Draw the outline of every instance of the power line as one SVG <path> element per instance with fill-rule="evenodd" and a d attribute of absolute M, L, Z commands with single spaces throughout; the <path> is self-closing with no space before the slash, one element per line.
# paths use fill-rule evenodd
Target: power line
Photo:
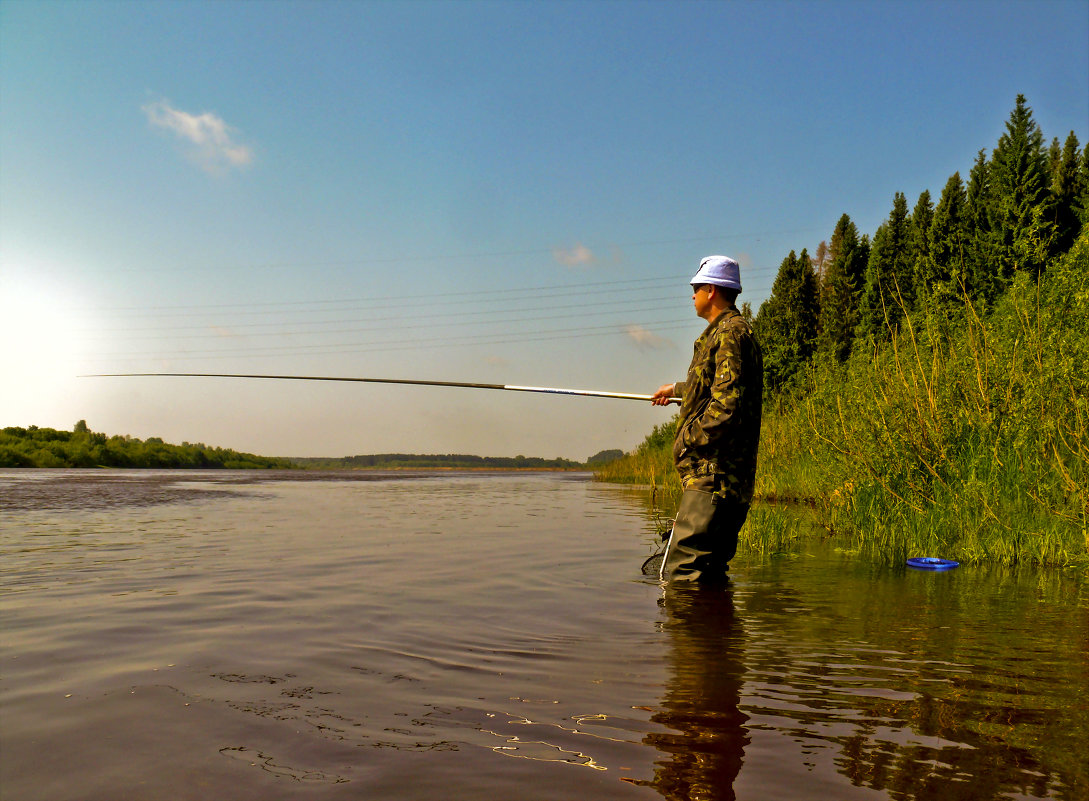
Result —
<path fill-rule="evenodd" d="M 416 300 L 417 294 L 404 294 L 367 297 L 236 303 L 141 306 L 97 306 L 95 311 L 136 312 L 135 316 L 153 316 L 159 318 L 166 316 L 194 316 L 204 314 L 213 309 L 249 315 L 266 314 L 276 310 L 289 310 L 312 306 L 318 308 L 340 307 L 344 311 L 355 308 L 362 309 L 377 305 L 385 306 L 408 300 Z M 471 297 L 488 304 L 508 302 L 511 295 L 526 295 L 538 300 L 585 294 L 615 287 L 620 291 L 637 292 L 660 285 L 676 287 L 683 292 L 692 273 L 637 279 L 618 279 L 577 284 L 563 284 L 435 293 L 439 301 Z M 750 269 L 745 274 L 749 276 L 762 274 L 764 270 Z"/>
<path fill-rule="evenodd" d="M 228 324 L 226 329 L 230 332 L 239 329 L 268 329 L 288 325 L 296 328 L 258 332 L 254 334 L 268 336 L 304 336 L 359 333 L 389 329 L 389 322 L 404 322 L 405 314 L 378 317 L 368 316 L 365 321 L 370 325 L 351 325 L 360 321 L 349 319 L 283 322 Z M 486 313 L 475 310 L 431 313 L 425 315 L 428 321 L 454 321 L 464 318 L 473 319 L 455 325 L 476 327 L 504 323 L 527 323 L 584 317 L 584 311 L 558 314 L 533 314 L 531 309 L 504 309 Z M 139 336 L 139 341 L 167 339 L 223 339 L 224 333 L 208 333 L 210 325 L 189 325 L 157 327 L 99 329 L 97 334 L 88 335 L 86 339 L 110 339 L 106 333 L 174 332 Z M 619 310 L 598 314 L 635 314 L 662 310 L 664 302 L 655 302 L 651 305 L 625 306 Z M 600 308 L 600 301 L 559 306 L 562 310 Z M 346 328 L 329 328 L 325 326 L 350 325 Z M 187 330 L 202 332 L 186 334 Z M 497 317 L 493 314 L 507 315 Z"/>
<path fill-rule="evenodd" d="M 337 260 L 315 261 L 292 261 L 236 265 L 208 264 L 199 266 L 183 265 L 172 267 L 126 267 L 107 271 L 115 274 L 136 273 L 231 272 L 283 270 L 295 268 L 344 268 L 371 265 L 460 261 L 547 255 L 552 256 L 567 249 L 563 244 L 554 246 L 519 249 L 416 255 L 376 256 Z M 706 234 L 696 236 L 627 242 L 593 243 L 590 252 L 607 252 L 617 249 L 623 250 L 698 242 L 728 242 L 735 243 L 760 239 L 765 236 L 784 236 L 825 230 L 821 228 L 812 227 L 799 229 Z"/>
<path fill-rule="evenodd" d="M 183 351 L 166 354 L 158 351 L 104 354 L 95 358 L 96 363 L 108 360 L 173 359 L 196 360 L 245 357 L 250 358 L 263 358 L 293 355 L 323 355 L 382 352 L 401 350 L 420 350 L 420 345 L 428 345 L 432 349 L 452 346 L 514 344 L 615 335 L 628 335 L 626 328 L 655 326 L 655 330 L 675 330 L 692 327 L 692 321 L 683 322 L 663 321 L 583 327 L 562 332 L 555 331 L 520 334 L 486 334 L 455 337 L 403 339 L 373 343 L 344 342 L 309 345 L 256 347 L 229 350 Z"/>
<path fill-rule="evenodd" d="M 238 314 L 266 314 L 312 306 L 315 312 L 323 308 L 339 311 L 389 305 L 417 299 L 417 293 L 395 295 L 294 301 L 275 301 L 246 303 L 152 306 L 97 307 L 103 311 L 136 311 L 138 316 L 189 316 L 206 314 L 209 309 L 232 311 Z M 684 286 L 683 280 L 676 277 L 656 277 L 645 279 L 622 279 L 581 284 L 568 284 L 534 287 L 519 287 L 499 289 L 435 293 L 436 302 L 471 297 L 488 304 L 509 302 L 511 295 L 526 295 L 536 299 L 548 299 L 582 294 L 620 285 L 619 291 L 634 292 L 654 288 L 654 284 Z M 171 311 L 184 313 L 164 314 Z"/>

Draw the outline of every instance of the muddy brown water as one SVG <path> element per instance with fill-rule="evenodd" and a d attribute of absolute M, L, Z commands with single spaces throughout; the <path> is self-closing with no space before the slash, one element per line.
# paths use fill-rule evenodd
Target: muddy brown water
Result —
<path fill-rule="evenodd" d="M 639 573 L 657 538 L 642 495 L 565 473 L 314 473 L 0 470 L 0 796 L 7 801 L 103 799 L 959 799 L 1089 798 L 1089 604 L 1083 580 L 1062 572 L 972 568 L 936 573 L 870 564 L 817 542 L 791 557 L 734 559 L 731 586 L 710 592 L 667 588 Z"/>

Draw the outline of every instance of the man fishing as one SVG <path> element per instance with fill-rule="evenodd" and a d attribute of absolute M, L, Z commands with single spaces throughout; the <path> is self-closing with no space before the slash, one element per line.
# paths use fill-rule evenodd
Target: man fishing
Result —
<path fill-rule="evenodd" d="M 652 397 L 654 405 L 667 405 L 673 396 L 683 400 L 672 454 L 684 490 L 661 568 L 661 579 L 708 582 L 722 581 L 737 547 L 738 534 L 746 518 L 753 494 L 762 409 L 763 377 L 762 355 L 751 329 L 734 304 L 741 289 L 739 264 L 731 258 L 716 255 L 704 258 L 692 282 L 695 313 L 709 323 L 694 344 L 694 354 L 685 380 L 660 387 Z"/>

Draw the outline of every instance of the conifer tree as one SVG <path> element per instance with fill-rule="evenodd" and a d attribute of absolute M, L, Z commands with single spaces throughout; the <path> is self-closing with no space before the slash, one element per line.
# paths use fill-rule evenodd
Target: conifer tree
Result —
<path fill-rule="evenodd" d="M 784 382 L 784 375 L 789 372 L 787 365 L 790 360 L 787 327 L 783 321 L 786 304 L 783 297 L 776 292 L 785 293 L 785 288 L 780 280 L 788 269 L 788 263 L 796 260 L 795 254 L 793 250 L 781 264 L 771 294 L 760 306 L 753 322 L 754 336 L 761 348 L 763 357 L 765 395 L 776 395 Z"/>
<path fill-rule="evenodd" d="M 880 226 L 875 234 L 866 269 L 860 305 L 860 334 L 878 339 L 885 339 L 889 331 L 897 325 L 914 296 L 914 286 L 908 245 L 910 220 L 905 196 L 897 191 L 889 218 Z"/>
<path fill-rule="evenodd" d="M 858 323 L 858 298 L 865 258 L 856 227 L 847 214 L 843 214 L 837 223 L 829 243 L 827 265 L 820 287 L 820 322 L 817 349 L 841 362 L 846 360 L 851 350 L 855 329 Z"/>
<path fill-rule="evenodd" d="M 855 336 L 880 338 L 885 328 L 885 304 L 882 290 L 883 274 L 889 271 L 888 263 L 891 262 L 888 229 L 888 221 L 879 226 L 874 235 L 859 301 L 859 324 Z"/>
<path fill-rule="evenodd" d="M 816 277 L 807 251 L 803 250 L 799 257 L 792 251 L 781 264 L 769 298 L 761 306 L 754 322 L 754 332 L 764 352 L 765 388 L 771 394 L 790 386 L 806 366 L 815 349 L 818 318 L 818 302 Z"/>
<path fill-rule="evenodd" d="M 1082 150 L 1078 176 L 1078 186 L 1076 206 L 1078 218 L 1082 226 L 1089 225 L 1089 141 Z"/>
<path fill-rule="evenodd" d="M 854 260 L 854 264 L 849 267 L 848 274 L 851 278 L 856 294 L 856 301 L 860 301 L 864 285 L 866 271 L 872 247 L 870 236 L 864 233 L 859 241 L 858 252 Z"/>
<path fill-rule="evenodd" d="M 958 293 L 962 286 L 970 283 L 966 275 L 968 242 L 966 196 L 959 171 L 947 181 L 934 213 L 929 232 L 930 251 L 921 276 L 922 285 L 931 297 L 940 302 Z"/>
<path fill-rule="evenodd" d="M 847 214 L 843 214 L 837 222 L 829 246 L 829 261 L 843 260 L 844 272 L 855 290 L 856 301 L 861 292 L 869 251 L 869 237 L 864 235 L 860 239 L 857 227 Z"/>
<path fill-rule="evenodd" d="M 798 261 L 798 267 L 801 273 L 801 289 L 798 299 L 798 308 L 799 330 L 804 340 L 803 353 L 806 360 L 810 358 L 815 350 L 820 318 L 820 293 L 818 281 L 813 262 L 806 249 L 803 249 Z"/>
<path fill-rule="evenodd" d="M 828 354 L 838 362 L 844 362 L 850 354 L 855 330 L 858 323 L 858 309 L 854 290 L 846 274 L 843 261 L 838 259 L 831 262 L 826 272 L 822 287 L 821 314 L 817 348 L 820 352 Z"/>
<path fill-rule="evenodd" d="M 1048 158 L 1043 142 L 1043 136 L 1023 95 L 1017 95 L 1015 108 L 1006 124 L 1006 131 L 1000 138 L 991 158 L 991 189 L 997 248 L 997 264 L 999 290 L 1010 281 L 1015 271 L 1022 270 L 1037 274 L 1043 267 L 1050 253 L 1054 227 L 1050 222 L 1047 162 Z"/>
<path fill-rule="evenodd" d="M 964 273 L 964 289 L 972 300 L 992 301 L 998 294 L 998 285 L 996 269 L 997 249 L 994 232 L 994 214 L 991 201 L 991 169 L 984 150 L 980 149 L 969 175 L 965 200 L 965 216 L 967 231 L 967 261 Z"/>
<path fill-rule="evenodd" d="M 1062 148 L 1057 137 L 1053 137 L 1051 144 L 1048 150 L 1046 162 L 1046 174 L 1053 178 L 1060 165 L 1062 156 Z"/>
<path fill-rule="evenodd" d="M 930 252 L 929 232 L 934 214 L 934 210 L 929 190 L 924 190 L 920 195 L 910 217 L 908 244 L 909 248 L 908 258 L 911 269 L 911 301 L 913 306 L 917 295 L 922 294 L 922 280 L 928 271 Z"/>
<path fill-rule="evenodd" d="M 1051 169 L 1051 198 L 1053 213 L 1052 220 L 1055 227 L 1055 235 L 1054 248 L 1056 253 L 1064 253 L 1071 247 L 1081 227 L 1077 206 L 1079 187 L 1079 144 L 1075 133 L 1071 130 L 1058 157 L 1053 156 L 1049 159 Z M 1057 137 L 1053 145 L 1058 143 Z"/>

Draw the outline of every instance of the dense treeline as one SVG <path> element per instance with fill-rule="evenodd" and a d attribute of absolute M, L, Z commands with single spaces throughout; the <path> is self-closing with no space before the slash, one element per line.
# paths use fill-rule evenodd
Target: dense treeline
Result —
<path fill-rule="evenodd" d="M 909 211 L 907 197 L 897 192 L 888 218 L 871 237 L 861 234 L 846 213 L 836 223 L 829 243 L 783 260 L 771 294 L 755 316 L 754 329 L 764 351 L 766 399 L 757 482 L 758 499 L 805 499 L 825 531 L 891 560 L 919 554 L 1008 563 L 1089 564 L 1089 274 L 1089 148 L 1081 148 L 1073 132 L 1048 146 L 1021 95 L 991 156 L 980 151 L 965 183 L 958 172 L 949 178 L 936 205 L 925 191 Z M 600 475 L 657 483 L 671 499 L 680 496 L 668 457 L 674 423 L 658 427 L 636 451 Z M 749 538 L 760 551 L 782 545 L 784 527 L 766 508 L 750 517 Z"/>
<path fill-rule="evenodd" d="M 1048 148 L 1023 96 L 1018 96 L 1003 134 L 989 157 L 981 149 L 965 183 L 958 171 L 948 179 L 935 206 L 929 190 L 922 192 L 911 210 L 903 192 L 894 194 L 892 209 L 872 237 L 862 235 L 846 213 L 840 217 L 828 242 L 821 242 L 814 254 L 791 252 L 782 262 L 770 296 L 755 316 L 754 330 L 764 350 L 766 391 L 772 399 L 804 388 L 807 368 L 822 359 L 844 364 L 855 350 L 869 351 L 892 340 L 905 317 L 924 309 L 959 317 L 969 313 L 986 317 L 1020 274 L 1036 280 L 1049 264 L 1069 250 L 1089 213 L 1089 146 L 1081 149 L 1073 130 L 1062 145 L 1056 137 Z"/>
<path fill-rule="evenodd" d="M 489 468 L 516 469 L 577 469 L 585 466 L 580 463 L 562 458 L 548 459 L 537 457 L 488 457 L 466 454 L 437 454 L 433 455 L 401 454 L 372 454 L 337 458 L 298 458 L 293 460 L 296 464 L 305 467 L 358 469 L 363 468 L 377 469 L 430 468 L 472 469 Z"/>
<path fill-rule="evenodd" d="M 548 459 L 537 457 L 487 457 L 465 454 L 419 455 L 409 454 L 385 454 L 361 455 L 339 458 L 289 458 L 267 457 L 199 444 L 172 445 L 154 437 L 143 440 L 129 436 L 109 436 L 89 430 L 85 421 L 80 420 L 71 432 L 33 426 L 0 428 L 0 467 L 78 468 L 91 467 L 185 469 L 287 469 L 310 468 L 316 469 L 487 468 L 516 469 L 581 469 L 586 465 L 562 458 Z"/>
<path fill-rule="evenodd" d="M 111 436 L 91 431 L 81 419 L 71 432 L 33 426 L 25 428 L 9 427 L 0 430 L 0 467 L 69 467 L 251 469 L 262 468 L 290 468 L 294 466 L 288 459 L 266 457 L 198 444 L 171 445 L 156 437 L 143 440 L 129 436 Z"/>

